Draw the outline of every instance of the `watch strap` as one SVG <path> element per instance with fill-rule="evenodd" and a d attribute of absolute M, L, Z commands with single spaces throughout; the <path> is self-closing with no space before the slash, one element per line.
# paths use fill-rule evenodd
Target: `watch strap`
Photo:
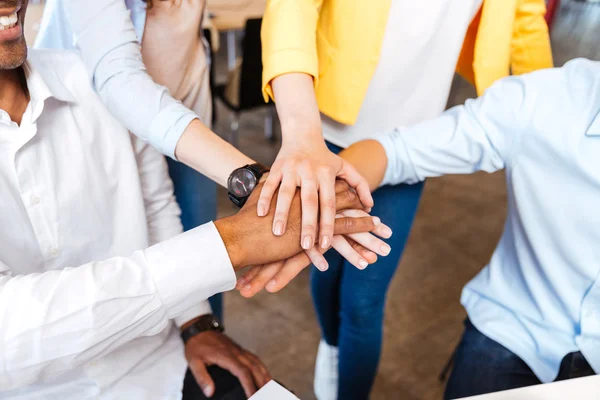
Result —
<path fill-rule="evenodd" d="M 180 335 L 185 345 L 191 338 L 199 334 L 207 331 L 211 331 L 224 332 L 224 328 L 220 321 L 215 316 L 211 314 L 206 315 L 202 316 L 196 321 L 189 326 L 182 330 Z"/>
<path fill-rule="evenodd" d="M 257 176 L 258 180 L 265 174 L 269 172 L 270 170 L 269 168 L 264 165 L 260 163 L 256 163 L 248 165 L 247 164 L 247 168 L 251 169 Z"/>

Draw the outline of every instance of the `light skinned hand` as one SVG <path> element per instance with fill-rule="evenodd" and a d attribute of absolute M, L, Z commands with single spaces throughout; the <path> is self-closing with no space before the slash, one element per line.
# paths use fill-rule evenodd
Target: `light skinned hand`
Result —
<path fill-rule="evenodd" d="M 345 180 L 356 192 L 363 206 L 368 210 L 373 206 L 373 199 L 367 182 L 352 165 L 330 151 L 326 146 L 321 135 L 313 139 L 307 138 L 294 142 L 284 142 L 261 191 L 257 206 L 257 212 L 260 217 L 268 214 L 274 194 L 279 189 L 273 224 L 273 233 L 278 236 L 283 235 L 287 229 L 290 205 L 298 187 L 301 191 L 302 226 L 301 231 L 301 247 L 306 250 L 311 249 L 317 241 L 323 249 L 329 248 L 334 234 L 334 224 L 336 212 L 336 178 Z"/>

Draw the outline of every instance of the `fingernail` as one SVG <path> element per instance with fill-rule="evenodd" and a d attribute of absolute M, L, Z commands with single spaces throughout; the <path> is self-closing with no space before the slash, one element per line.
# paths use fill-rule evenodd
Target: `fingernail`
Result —
<path fill-rule="evenodd" d="M 276 283 L 276 281 L 275 280 L 271 280 L 267 285 L 267 288 L 271 289 L 275 287 Z"/>
<path fill-rule="evenodd" d="M 391 251 L 391 247 L 389 245 L 385 245 L 385 244 L 381 246 L 381 250 L 383 254 L 387 256 Z"/>
<path fill-rule="evenodd" d="M 264 206 L 260 205 L 262 206 L 258 206 L 258 216 L 261 217 L 265 216 L 266 215 L 266 211 Z"/>
<path fill-rule="evenodd" d="M 317 268 L 322 272 L 326 271 L 328 268 L 328 264 L 326 263 L 321 263 L 317 265 Z"/>
<path fill-rule="evenodd" d="M 279 221 L 275 223 L 275 226 L 273 232 L 275 235 L 280 236 L 283 234 L 283 222 Z"/>
<path fill-rule="evenodd" d="M 322 237 L 320 242 L 321 244 L 321 248 L 326 249 L 329 247 L 329 237 L 325 236 L 323 237 Z"/>
<path fill-rule="evenodd" d="M 208 385 L 207 385 L 202 388 L 203 392 L 206 397 L 211 397 L 213 394 L 213 390 L 212 386 Z"/>
<path fill-rule="evenodd" d="M 251 285 L 245 285 L 243 288 L 244 291 L 247 291 L 251 289 Z"/>
<path fill-rule="evenodd" d="M 359 262 L 359 266 L 363 269 L 367 267 L 368 266 L 368 262 L 366 260 L 362 259 Z"/>
<path fill-rule="evenodd" d="M 378 226 L 381 222 L 380 218 L 376 217 L 373 217 L 373 221 L 376 226 Z"/>
<path fill-rule="evenodd" d="M 383 234 L 388 238 L 392 236 L 393 232 L 389 227 L 387 227 L 383 230 Z"/>
<path fill-rule="evenodd" d="M 311 248 L 313 243 L 312 242 L 312 237 L 308 236 L 305 236 L 302 242 L 302 245 L 303 249 L 307 250 Z"/>

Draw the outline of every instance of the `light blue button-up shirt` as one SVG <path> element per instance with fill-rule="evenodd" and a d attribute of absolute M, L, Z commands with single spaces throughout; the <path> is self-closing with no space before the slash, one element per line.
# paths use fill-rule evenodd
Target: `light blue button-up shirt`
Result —
<path fill-rule="evenodd" d="M 192 120 L 198 118 L 196 114 L 171 97 L 166 88 L 155 83 L 147 73 L 141 56 L 140 45 L 146 17 L 145 3 L 141 0 L 47 0 L 44 13 L 35 46 L 43 48 L 74 49 L 79 50 L 88 70 L 95 88 L 111 113 L 135 135 L 150 143 L 164 154 L 173 157 L 177 143 L 184 131 Z"/>
<path fill-rule="evenodd" d="M 483 333 L 512 351 L 527 363 L 544 383 L 556 379 L 562 358 L 570 352 L 581 351 L 596 372 L 600 371 L 600 62 L 578 59 L 561 68 L 544 70 L 520 77 L 510 77 L 496 83 L 481 97 L 449 110 L 440 117 L 408 129 L 399 129 L 378 139 L 386 149 L 388 164 L 384 184 L 411 183 L 446 174 L 465 174 L 480 170 L 491 172 L 505 169 L 508 195 L 508 214 L 502 237 L 488 265 L 464 288 L 461 300 L 473 324 Z"/>

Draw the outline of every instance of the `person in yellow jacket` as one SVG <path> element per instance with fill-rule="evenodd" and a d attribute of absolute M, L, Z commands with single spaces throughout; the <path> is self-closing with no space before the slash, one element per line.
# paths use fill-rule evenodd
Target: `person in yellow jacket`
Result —
<path fill-rule="evenodd" d="M 327 0 L 268 0 L 262 26 L 263 58 L 263 88 L 265 99 L 271 98 L 275 101 L 282 128 L 282 147 L 265 187 L 276 187 L 284 175 L 288 181 L 294 170 L 296 182 L 315 180 L 323 192 L 329 190 L 327 180 L 321 180 L 338 160 L 336 154 L 353 143 L 399 126 L 414 124 L 438 116 L 446 105 L 455 69 L 474 85 L 480 95 L 496 80 L 510 74 L 518 74 L 553 66 L 545 13 L 545 0 L 387 0 L 367 1 Z M 318 352 L 315 375 L 315 392 L 319 400 L 340 399 L 368 399 L 380 357 L 386 291 L 396 269 L 417 208 L 423 184 L 380 187 L 374 193 L 374 213 L 387 223 L 394 232 L 391 254 L 365 270 L 354 268 L 337 254 L 326 254 L 327 264 L 316 265 L 321 269 L 330 266 L 325 272 L 313 271 L 311 280 L 313 297 L 323 337 Z"/>

